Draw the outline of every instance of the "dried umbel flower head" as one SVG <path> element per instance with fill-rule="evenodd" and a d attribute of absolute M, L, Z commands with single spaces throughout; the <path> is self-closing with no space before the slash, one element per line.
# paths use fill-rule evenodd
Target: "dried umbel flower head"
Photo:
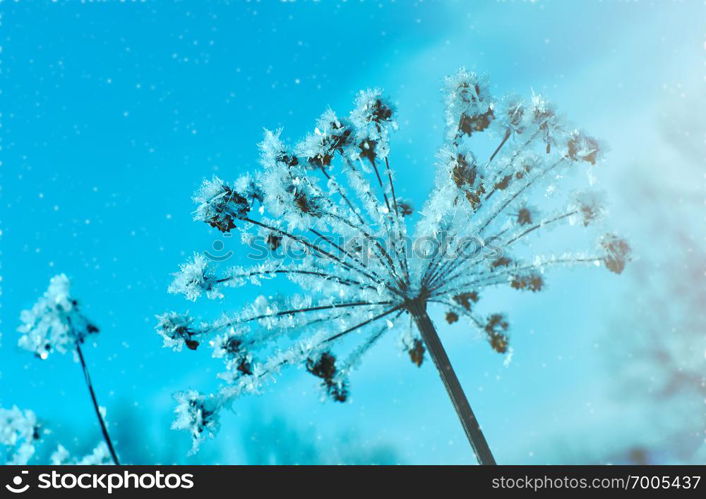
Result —
<path fill-rule="evenodd" d="M 447 311 L 446 314 L 445 318 L 447 322 L 447 323 L 451 324 L 456 323 L 459 319 L 459 318 L 458 314 L 453 311 Z"/>
<path fill-rule="evenodd" d="M 600 147 L 597 140 L 584 134 L 581 132 L 575 130 L 570 135 L 567 141 L 567 155 L 571 160 L 578 161 L 584 161 L 593 165 L 596 164 L 600 151 Z"/>
<path fill-rule="evenodd" d="M 509 325 L 504 315 L 495 313 L 489 316 L 485 324 L 484 329 L 487 335 L 489 341 L 494 350 L 500 353 L 504 353 L 507 351 L 508 341 L 506 334 L 509 327 Z"/>
<path fill-rule="evenodd" d="M 479 299 L 478 293 L 474 291 L 469 292 L 461 293 L 453 296 L 453 301 L 458 304 L 466 310 L 469 311 L 471 310 L 472 303 L 477 303 Z"/>
<path fill-rule="evenodd" d="M 620 237 L 613 234 L 608 234 L 601 240 L 601 245 L 606 252 L 606 254 L 603 259 L 606 267 L 612 272 L 619 274 L 623 272 L 631 254 L 631 249 L 628 243 Z"/>
<path fill-rule="evenodd" d="M 45 359 L 53 352 L 63 353 L 69 350 L 73 350 L 76 344 L 83 343 L 88 335 L 96 333 L 100 330 L 79 311 L 79 302 L 70 296 L 70 282 L 66 275 L 60 274 L 51 279 L 48 289 L 30 310 L 23 311 L 20 318 L 22 323 L 18 330 L 21 334 L 18 344 L 21 348 L 34 352 L 37 357 Z"/>
<path fill-rule="evenodd" d="M 493 459 L 428 313 L 437 306 L 445 307 L 446 321 L 478 329 L 497 353 L 510 353 L 509 321 L 503 313 L 481 314 L 481 290 L 495 286 L 540 293 L 551 267 L 604 264 L 610 271 L 620 271 L 629 258 L 629 247 L 612 236 L 602 240 L 598 254 L 536 251 L 528 242 L 545 237 L 554 226 L 574 230 L 596 225 L 600 209 L 583 199 L 563 199 L 560 186 L 564 179 L 578 177 L 601 162 L 601 148 L 596 140 L 567 126 L 550 104 L 540 96 L 495 100 L 484 77 L 462 70 L 446 80 L 446 139 L 440 150 L 435 186 L 419 214 L 397 196 L 391 164 L 390 135 L 397 127 L 394 107 L 378 89 L 361 92 L 347 118 L 326 110 L 309 136 L 293 146 L 286 145 L 281 131 L 266 131 L 260 147 L 262 170 L 226 188 L 222 181 L 208 180 L 196 196 L 198 219 L 219 230 L 241 230 L 245 238 L 261 237 L 273 251 L 284 244 L 301 252 L 298 257 L 284 255 L 250 267 L 221 268 L 217 263 L 195 257 L 178 272 L 170 289 L 194 300 L 202 295 L 220 300 L 226 289 L 285 277 L 302 289 L 302 295 L 263 294 L 242 310 L 194 327 L 191 320 L 175 314 L 160 315 L 158 330 L 165 338 L 165 345 L 178 349 L 180 341 L 192 349 L 209 336 L 216 356 L 225 360 L 224 385 L 212 396 L 181 395 L 178 427 L 189 429 L 197 444 L 203 434 L 215 431 L 216 414 L 243 393 L 254 392 L 286 366 L 298 365 L 320 380 L 324 393 L 338 402 L 349 398 L 349 374 L 382 336 L 395 329 L 403 336 L 402 347 L 413 363 L 420 366 L 428 353 L 442 378 L 480 462 L 491 463 Z M 415 252 L 406 243 L 411 219 L 416 220 L 412 241 L 443 241 L 443 251 Z"/>
<path fill-rule="evenodd" d="M 237 331 L 232 327 L 227 333 L 218 336 L 212 341 L 213 353 L 213 358 L 221 358 L 225 360 L 227 370 L 244 375 L 252 375 L 252 356 L 248 353 L 244 343 L 245 339 L 241 336 L 241 332 Z"/>
<path fill-rule="evenodd" d="M 157 330 L 163 339 L 163 343 L 165 347 L 173 348 L 178 351 L 184 346 L 192 350 L 196 350 L 199 345 L 199 341 L 193 338 L 199 338 L 202 332 L 194 328 L 193 323 L 193 318 L 187 315 L 172 312 L 168 312 L 157 317 L 158 321 Z"/>
<path fill-rule="evenodd" d="M 528 226 L 532 224 L 536 219 L 536 215 L 535 211 L 531 208 L 527 206 L 521 206 L 518 210 L 516 216 L 516 223 L 519 225 L 523 225 Z"/>
<path fill-rule="evenodd" d="M 195 194 L 193 198 L 198 206 L 193 218 L 205 222 L 223 232 L 228 232 L 236 227 L 235 221 L 247 215 L 251 208 L 250 203 L 246 197 L 237 192 L 216 176 L 209 180 L 205 180 L 199 190 Z"/>
<path fill-rule="evenodd" d="M 577 195 L 575 201 L 574 206 L 577 212 L 577 217 L 584 226 L 588 226 L 596 223 L 602 219 L 606 214 L 606 212 L 602 198 L 598 193 L 589 191 L 590 192 L 582 192 Z"/>
<path fill-rule="evenodd" d="M 457 140 L 460 135 L 469 135 L 486 130 L 495 117 L 493 112 L 495 104 L 489 93 L 488 84 L 486 78 L 462 70 L 446 79 L 446 116 L 448 133 L 452 140 Z"/>
<path fill-rule="evenodd" d="M 315 358 L 311 358 L 307 359 L 306 366 L 307 371 L 317 377 L 322 379 L 322 384 L 332 399 L 339 402 L 345 402 L 348 397 L 348 392 L 345 381 L 346 380 L 336 379 L 338 371 L 336 364 L 336 357 L 327 351 L 322 353 Z"/>

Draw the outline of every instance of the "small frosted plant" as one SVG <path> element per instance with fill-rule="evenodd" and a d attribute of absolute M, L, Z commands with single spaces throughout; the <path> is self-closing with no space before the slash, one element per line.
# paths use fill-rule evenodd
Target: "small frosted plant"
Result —
<path fill-rule="evenodd" d="M 36 442 L 41 438 L 41 428 L 33 411 L 27 410 L 22 411 L 16 405 L 9 409 L 0 408 L 0 464 L 13 465 L 25 465 L 31 458 L 34 455 Z"/>
<path fill-rule="evenodd" d="M 35 454 L 37 445 L 41 442 L 45 432 L 39 423 L 34 412 L 30 410 L 20 410 L 16 405 L 9 409 L 0 408 L 0 465 L 27 465 Z M 79 458 L 71 458 L 69 451 L 60 444 L 50 458 L 50 462 L 54 465 L 69 464 L 92 465 L 109 464 L 110 455 L 105 442 L 100 442 L 89 455 Z"/>
<path fill-rule="evenodd" d="M 20 410 L 16 405 L 9 409 L 0 408 L 0 465 L 27 465 L 35 454 L 37 445 L 41 442 L 45 433 L 34 412 L 30 410 Z M 60 444 L 50 458 L 51 464 L 57 465 L 62 464 L 107 464 L 110 457 L 106 444 L 101 441 L 90 454 L 82 458 L 72 459 L 68 450 Z"/>
<path fill-rule="evenodd" d="M 21 325 L 17 330 L 22 334 L 17 344 L 22 348 L 34 353 L 37 358 L 44 360 L 51 354 L 55 352 L 59 353 L 74 352 L 81 366 L 94 409 L 106 445 L 114 464 L 120 464 L 108 431 L 106 424 L 94 390 L 81 346 L 89 335 L 97 334 L 100 330 L 80 312 L 78 301 L 71 297 L 69 280 L 66 275 L 60 274 L 51 279 L 48 289 L 30 310 L 24 310 L 21 314 Z"/>
<path fill-rule="evenodd" d="M 536 293 L 545 287 L 545 272 L 554 266 L 603 265 L 616 274 L 622 272 L 630 251 L 624 240 L 611 234 L 600 237 L 594 251 L 575 253 L 544 252 L 522 243 L 540 240 L 548 229 L 563 224 L 578 227 L 594 225 L 605 212 L 594 195 L 573 192 L 566 198 L 557 186 L 577 169 L 591 169 L 602 157 L 597 140 L 567 127 L 548 103 L 536 95 L 527 101 L 518 98 L 492 99 L 486 79 L 462 70 L 446 80 L 446 135 L 439 154 L 435 185 L 408 238 L 412 205 L 397 195 L 390 155 L 390 133 L 397 128 L 393 106 L 378 90 L 361 91 L 347 119 L 328 110 L 319 119 L 313 132 L 291 148 L 284 142 L 281 131 L 267 131 L 260 146 L 262 170 L 229 183 L 215 177 L 205 181 L 194 197 L 196 219 L 223 233 L 239 230 L 246 245 L 266 244 L 269 258 L 253 266 L 223 268 L 199 253 L 180 267 L 169 290 L 193 301 L 202 296 L 221 300 L 227 288 L 258 284 L 267 279 L 287 278 L 304 292 L 257 297 L 243 310 L 206 322 L 173 311 L 159 316 L 157 329 L 167 347 L 195 350 L 206 341 L 225 365 L 222 388 L 208 395 L 193 391 L 179 392 L 174 428 L 189 430 L 196 449 L 204 436 L 213 436 L 219 428 L 219 411 L 243 393 L 254 392 L 286 366 L 298 365 L 320 380 L 323 392 L 340 403 L 349 398 L 349 374 L 382 336 L 396 329 L 412 363 L 421 366 L 427 351 L 439 372 L 479 463 L 492 465 L 495 461 L 478 422 L 456 376 L 428 312 L 430 304 L 444 306 L 449 324 L 464 318 L 501 354 L 509 354 L 509 322 L 503 313 L 483 315 L 476 310 L 483 288 L 503 286 Z M 559 200 L 559 208 L 540 210 L 535 205 Z"/>
<path fill-rule="evenodd" d="M 61 465 L 107 465 L 115 462 L 106 443 L 102 441 L 88 454 L 82 457 L 72 457 L 69 451 L 62 445 L 58 443 L 56 450 L 50 455 L 50 464 L 54 466 Z"/>

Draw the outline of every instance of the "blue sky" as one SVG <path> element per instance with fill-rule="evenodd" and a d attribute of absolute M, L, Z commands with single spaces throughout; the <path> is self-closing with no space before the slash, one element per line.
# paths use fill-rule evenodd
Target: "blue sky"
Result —
<path fill-rule="evenodd" d="M 16 348 L 18 316 L 43 291 L 53 273 L 67 272 L 88 314 L 103 330 L 86 352 L 101 401 L 111 415 L 124 406 L 133 407 L 141 422 L 132 431 L 182 449 L 187 436 L 169 431 L 172 391 L 213 387 L 218 364 L 205 355 L 165 351 L 153 329 L 155 313 L 193 308 L 165 292 L 172 272 L 192 251 L 210 249 L 215 235 L 191 220 L 191 194 L 202 178 L 215 173 L 229 179 L 254 168 L 263 127 L 283 127 L 288 138 L 300 137 L 327 106 L 347 112 L 357 89 L 382 86 L 398 105 L 400 126 L 392 147 L 401 193 L 420 204 L 431 186 L 435 153 L 442 140 L 442 77 L 461 66 L 491 75 L 494 93 L 546 94 L 572 122 L 601 138 L 610 148 L 606 168 L 593 173 L 613 204 L 613 226 L 633 239 L 636 249 L 651 244 L 638 223 L 645 210 L 624 192 L 631 179 L 641 178 L 667 189 L 703 192 L 703 171 L 680 167 L 679 155 L 662 142 L 665 109 L 704 109 L 704 2 L 695 1 L 539 1 L 355 2 L 113 2 L 3 2 L 2 57 L 2 288 L 0 368 L 0 405 L 30 408 L 59 432 L 76 435 L 77 449 L 98 437 L 78 366 L 68 357 L 39 361 Z M 515 356 L 508 366 L 469 330 L 442 326 L 440 333 L 500 462 L 531 463 L 562 462 L 567 452 L 604 453 L 638 437 L 645 420 L 644 409 L 616 395 L 603 345 L 614 318 L 630 312 L 630 281 L 602 272 L 580 270 L 555 274 L 546 293 L 535 296 L 498 293 L 490 303 L 511 313 Z M 295 426 L 314 428 L 320 441 L 334 445 L 338 435 L 353 434 L 361 445 L 390 444 L 404 463 L 465 463 L 474 461 L 433 366 L 413 367 L 390 339 L 380 344 L 353 379 L 351 404 L 321 403 L 315 380 L 299 371 L 285 377 L 262 396 L 243 400 L 224 420 L 221 440 L 206 445 L 226 448 L 224 460 L 239 463 L 244 453 L 234 445 L 245 419 L 283 415 Z M 229 301 L 234 309 L 254 296 L 246 287 Z M 225 249 L 238 253 L 238 242 L 228 240 Z"/>

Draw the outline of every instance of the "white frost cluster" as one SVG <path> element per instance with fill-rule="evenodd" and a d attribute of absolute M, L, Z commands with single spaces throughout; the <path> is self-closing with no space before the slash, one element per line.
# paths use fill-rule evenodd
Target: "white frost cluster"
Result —
<path fill-rule="evenodd" d="M 446 122 L 449 140 L 456 140 L 461 133 L 471 134 L 475 132 L 480 132 L 487 128 L 493 118 L 494 102 L 490 95 L 487 78 L 472 72 L 468 72 L 463 68 L 456 73 L 447 77 L 445 81 L 446 91 Z"/>
<path fill-rule="evenodd" d="M 351 155 L 356 158 L 361 156 L 365 157 L 372 154 L 380 158 L 387 158 L 390 152 L 389 143 L 389 132 L 397 129 L 398 125 L 394 119 L 394 107 L 384 98 L 381 90 L 377 89 L 360 91 L 355 102 L 355 107 L 350 114 L 350 120 L 355 130 L 355 134 L 358 150 Z"/>
<path fill-rule="evenodd" d="M 50 455 L 50 462 L 52 466 L 65 465 L 81 465 L 83 466 L 108 465 L 112 464 L 112 459 L 108 448 L 105 442 L 100 442 L 92 451 L 91 453 L 79 458 L 72 458 L 68 450 L 63 445 L 59 444 L 54 452 Z"/>
<path fill-rule="evenodd" d="M 189 431 L 192 435 L 193 441 L 192 453 L 197 451 L 200 443 L 205 436 L 214 437 L 219 427 L 218 412 L 219 408 L 219 402 L 216 398 L 202 395 L 192 390 L 175 394 L 175 398 L 178 404 L 175 410 L 176 418 L 172 426 L 173 429 L 181 429 Z"/>
<path fill-rule="evenodd" d="M 196 340 L 201 332 L 194 327 L 194 319 L 187 314 L 181 314 L 173 312 L 169 312 L 157 316 L 158 322 L 156 328 L 163 340 L 163 346 L 172 349 L 176 351 L 180 351 L 184 345 L 194 350 L 199 345 Z"/>
<path fill-rule="evenodd" d="M 252 186 L 245 186 L 245 190 L 239 193 L 232 187 L 226 184 L 219 178 L 215 176 L 211 179 L 205 179 L 200 188 L 192 197 L 197 206 L 194 215 L 194 220 L 205 222 L 223 232 L 227 232 L 236 227 L 235 222 L 247 216 L 251 208 L 252 200 L 260 194 L 252 190 Z"/>
<path fill-rule="evenodd" d="M 10 409 L 6 409 L 0 408 L 0 464 L 15 465 L 26 465 L 35 452 L 35 442 L 40 438 L 40 431 L 35 414 L 29 410 L 22 411 L 18 407 L 14 406 Z"/>
<path fill-rule="evenodd" d="M 171 293 L 178 294 L 182 294 L 189 300 L 194 301 L 200 297 L 203 292 L 210 299 L 222 298 L 223 295 L 218 291 L 218 278 L 212 274 L 209 268 L 209 261 L 203 254 L 194 254 L 191 260 L 181 265 L 179 272 L 174 274 L 174 278 L 168 290 Z"/>
<path fill-rule="evenodd" d="M 36 452 L 36 446 L 41 440 L 43 432 L 33 411 L 29 410 L 21 410 L 14 405 L 11 409 L 0 408 L 0 465 L 27 465 Z M 112 460 L 106 442 L 100 442 L 91 453 L 81 458 L 74 459 L 63 445 L 59 444 L 50 457 L 50 464 L 55 465 L 69 464 L 80 465 L 98 465 L 111 464 Z"/>

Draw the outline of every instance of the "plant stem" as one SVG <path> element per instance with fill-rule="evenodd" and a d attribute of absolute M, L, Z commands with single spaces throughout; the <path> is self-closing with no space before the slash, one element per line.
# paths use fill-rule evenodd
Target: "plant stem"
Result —
<path fill-rule="evenodd" d="M 480 465 L 495 465 L 496 462 L 474 414 L 451 364 L 441 341 L 431 320 L 426 311 L 426 303 L 418 299 L 408 303 L 408 308 L 421 334 L 422 338 L 441 377 L 442 381 L 453 404 L 467 437 Z"/>
<path fill-rule="evenodd" d="M 79 343 L 76 343 L 76 348 L 85 379 L 92 401 L 96 415 L 99 421 L 103 437 L 107 445 L 113 461 L 115 465 L 120 465 L 117 455 L 107 429 L 105 422 L 101 413 L 87 367 L 81 348 Z"/>

